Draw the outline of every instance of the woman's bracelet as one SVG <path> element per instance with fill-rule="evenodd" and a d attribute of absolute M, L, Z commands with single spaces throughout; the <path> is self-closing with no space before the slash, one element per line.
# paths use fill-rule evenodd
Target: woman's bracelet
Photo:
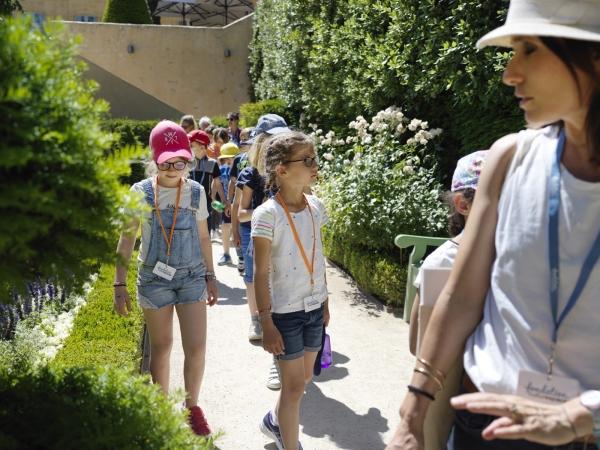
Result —
<path fill-rule="evenodd" d="M 128 285 L 124 282 L 114 282 L 113 285 L 113 287 L 117 287 L 122 286 L 126 287 Z"/>
<path fill-rule="evenodd" d="M 420 367 L 416 367 L 415 369 L 414 367 L 414 372 L 420 373 L 434 380 L 434 381 L 438 386 L 441 391 L 443 388 L 443 382 L 435 375 L 425 368 Z"/>
<path fill-rule="evenodd" d="M 419 395 L 427 398 L 432 401 L 436 400 L 435 399 L 434 395 L 430 393 L 425 390 L 413 385 L 408 384 L 410 385 L 407 386 L 408 391 L 417 395 Z"/>
<path fill-rule="evenodd" d="M 437 375 L 442 381 L 446 378 L 446 375 L 440 370 L 434 367 L 427 361 L 422 358 L 418 357 L 417 356 L 417 361 L 422 364 L 426 368 Z"/>

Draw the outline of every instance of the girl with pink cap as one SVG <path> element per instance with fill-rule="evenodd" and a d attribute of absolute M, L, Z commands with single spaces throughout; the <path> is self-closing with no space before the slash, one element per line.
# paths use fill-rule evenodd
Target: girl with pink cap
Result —
<path fill-rule="evenodd" d="M 206 305 L 215 305 L 218 295 L 212 257 L 212 250 L 207 224 L 208 215 L 206 197 L 200 184 L 187 178 L 193 159 L 187 134 L 179 125 L 169 121 L 161 121 L 151 132 L 150 145 L 157 174 L 133 185 L 131 191 L 141 194 L 150 208 L 140 220 L 135 220 L 121 235 L 117 249 L 118 257 L 114 287 L 114 307 L 117 313 L 126 316 L 132 308 L 127 286 L 127 266 L 132 254 L 141 221 L 142 234 L 138 260 L 137 299 L 142 309 L 150 338 L 151 352 L 150 370 L 153 380 L 168 394 L 170 369 L 169 362 L 172 339 L 173 311 L 177 310 L 185 356 L 184 365 L 184 380 L 187 396 L 185 401 L 190 414 L 189 419 L 193 431 L 201 436 L 211 433 L 202 409 L 197 405 L 205 364 L 206 334 Z"/>

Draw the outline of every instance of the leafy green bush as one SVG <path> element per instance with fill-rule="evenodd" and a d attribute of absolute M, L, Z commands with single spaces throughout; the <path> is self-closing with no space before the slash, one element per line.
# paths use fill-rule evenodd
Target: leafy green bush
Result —
<path fill-rule="evenodd" d="M 132 146 L 137 146 L 145 148 L 144 152 L 141 156 L 130 161 L 130 167 L 131 171 L 130 175 L 121 178 L 122 184 L 131 185 L 145 178 L 145 163 L 150 159 L 149 138 L 152 128 L 157 124 L 159 120 L 143 120 L 121 119 L 109 119 L 102 123 L 103 129 L 114 134 L 115 140 L 113 147 L 113 152 Z"/>
<path fill-rule="evenodd" d="M 392 253 L 395 249 L 393 242 L 397 234 L 437 235 L 444 229 L 446 212 L 439 199 L 442 188 L 435 175 L 436 166 L 435 143 L 442 132 L 438 129 L 430 129 L 428 122 L 407 118 L 398 108 L 390 107 L 374 116 L 371 123 L 361 116 L 349 124 L 348 136 L 338 137 L 332 130 L 323 136 L 321 129 L 316 129 L 312 134 L 322 161 L 321 168 L 326 180 L 320 185 L 320 192 L 330 211 L 329 230 L 347 246 L 355 246 Z"/>
<path fill-rule="evenodd" d="M 121 317 L 113 311 L 113 284 L 115 267 L 114 263 L 104 265 L 101 270 L 87 298 L 87 302 L 75 318 L 72 330 L 54 359 L 50 362 L 50 366 L 55 368 L 91 366 L 89 367 L 106 366 L 125 368 L 133 372 L 139 370 L 141 357 L 141 338 L 143 327 L 143 318 L 135 300 L 136 264 L 130 264 L 127 277 L 127 281 L 134 310 L 128 317 Z"/>
<path fill-rule="evenodd" d="M 35 374 L 23 374 L 15 377 L 0 373 L 0 448 L 9 450 L 38 448 L 67 450 L 72 449 L 159 449 L 214 449 L 212 442 L 196 437 L 184 423 L 183 413 L 175 411 L 172 404 L 154 385 L 150 385 L 145 377 L 133 376 L 128 371 L 118 370 L 72 368 L 64 371 L 45 369 Z"/>
<path fill-rule="evenodd" d="M 21 5 L 19 1 L 17 0 L 0 0 L 0 16 L 3 15 L 9 15 L 16 11 L 18 11 L 22 12 L 23 10 Z"/>
<path fill-rule="evenodd" d="M 111 136 L 100 129 L 100 119 L 107 109 L 106 103 L 94 99 L 95 82 L 83 81 L 84 64 L 76 59 L 75 42 L 64 33 L 59 23 L 47 23 L 44 32 L 34 29 L 28 18 L 8 18 L 0 21 L 0 151 L 0 213 L 5 219 L 0 224 L 0 301 L 10 301 L 12 289 L 24 291 L 26 282 L 39 279 L 52 279 L 58 286 L 79 287 L 97 270 L 100 262 L 112 259 L 118 231 L 123 220 L 122 211 L 133 209 L 133 200 L 118 180 L 129 173 L 128 160 L 136 156 L 133 150 L 110 152 Z M 128 208 L 121 208 L 129 198 Z"/>
<path fill-rule="evenodd" d="M 262 115 L 270 113 L 277 114 L 283 117 L 289 125 L 292 123 L 293 116 L 290 114 L 284 101 L 280 99 L 272 99 L 268 100 L 264 100 L 254 103 L 245 103 L 240 106 L 240 125 L 243 127 L 253 127 L 257 124 L 258 120 Z"/>
<path fill-rule="evenodd" d="M 406 273 L 407 267 L 397 256 L 354 245 L 349 245 L 342 239 L 337 238 L 330 230 L 326 230 L 323 235 L 324 253 L 329 259 L 349 272 L 363 290 L 376 296 L 385 303 L 392 306 L 401 306 L 405 295 Z"/>
<path fill-rule="evenodd" d="M 476 0 L 437 1 L 429 0 L 351 0 L 343 2 L 276 0 L 261 0 L 257 5 L 251 52 L 250 74 L 256 99 L 280 98 L 306 122 L 313 122 L 338 132 L 353 118 L 359 115 L 370 116 L 391 104 L 399 104 L 408 115 L 427 118 L 445 130 L 440 142 L 444 152 L 440 154 L 442 175 L 448 177 L 458 156 L 489 146 L 499 137 L 523 126 L 522 116 L 510 90 L 502 85 L 500 78 L 508 53 L 496 50 L 476 51 L 475 42 L 486 31 L 498 26 L 504 19 L 508 0 L 494 0 L 483 2 Z"/>
<path fill-rule="evenodd" d="M 150 15 L 150 11 L 146 0 L 107 0 L 102 20 L 103 22 L 118 23 L 141 24 L 151 24 L 152 20 Z"/>
<path fill-rule="evenodd" d="M 228 120 L 226 116 L 213 116 L 211 119 L 212 124 L 216 126 L 217 127 L 228 128 Z"/>

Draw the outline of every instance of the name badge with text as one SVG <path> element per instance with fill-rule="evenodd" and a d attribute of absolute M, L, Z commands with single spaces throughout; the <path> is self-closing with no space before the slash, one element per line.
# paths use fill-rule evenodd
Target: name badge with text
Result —
<path fill-rule="evenodd" d="M 555 375 L 548 376 L 547 374 L 522 370 L 519 373 L 517 389 L 517 395 L 527 397 L 531 399 L 547 403 L 561 403 L 571 399 L 579 395 L 580 387 L 577 380 L 570 378 L 562 377 Z"/>
<path fill-rule="evenodd" d="M 163 263 L 159 261 L 160 262 L 157 262 L 153 270 L 153 273 L 160 277 L 169 281 L 171 281 L 176 273 L 176 269 L 167 265 L 167 264 Z"/>
<path fill-rule="evenodd" d="M 305 312 L 309 312 L 317 309 L 321 306 L 321 302 L 318 298 L 311 295 L 312 296 L 309 296 L 304 298 L 304 302 Z"/>

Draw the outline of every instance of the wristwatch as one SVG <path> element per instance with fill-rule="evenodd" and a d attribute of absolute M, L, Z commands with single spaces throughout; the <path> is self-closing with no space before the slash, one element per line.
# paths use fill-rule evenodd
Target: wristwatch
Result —
<path fill-rule="evenodd" d="M 580 400 L 581 404 L 585 407 L 592 413 L 593 419 L 593 433 L 596 439 L 600 439 L 600 391 L 596 390 L 591 390 L 583 392 L 580 396 Z"/>
<path fill-rule="evenodd" d="M 208 271 L 205 274 L 205 279 L 208 283 L 208 281 L 212 281 L 216 280 L 216 276 L 214 272 Z"/>

